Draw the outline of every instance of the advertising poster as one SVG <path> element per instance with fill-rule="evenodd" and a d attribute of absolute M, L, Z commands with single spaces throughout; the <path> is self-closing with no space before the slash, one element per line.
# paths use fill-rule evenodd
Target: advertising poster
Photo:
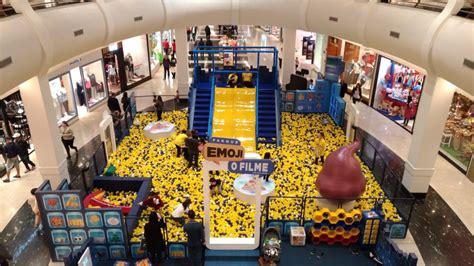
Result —
<path fill-rule="evenodd" d="M 312 65 L 314 62 L 314 54 L 315 44 L 315 40 L 308 40 L 307 50 L 306 53 L 306 59 L 311 61 Z"/>
<path fill-rule="evenodd" d="M 306 55 L 307 53 L 308 47 L 308 43 L 310 40 L 311 36 L 305 36 L 307 37 L 303 37 L 302 42 L 302 55 Z"/>

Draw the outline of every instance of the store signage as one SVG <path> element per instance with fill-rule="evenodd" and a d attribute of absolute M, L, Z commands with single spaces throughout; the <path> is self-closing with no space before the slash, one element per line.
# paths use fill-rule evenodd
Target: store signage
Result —
<path fill-rule="evenodd" d="M 230 145 L 239 145 L 241 144 L 240 140 L 237 139 L 227 138 L 212 137 L 209 141 L 211 143 L 232 144 Z"/>
<path fill-rule="evenodd" d="M 268 159 L 245 159 L 247 160 L 235 161 L 230 161 L 228 165 L 228 170 L 233 173 L 249 174 L 258 175 L 267 175 L 273 172 L 274 168 L 274 165 L 272 161 Z"/>
<path fill-rule="evenodd" d="M 78 64 L 82 61 L 82 58 L 77 58 L 79 59 L 75 59 L 75 60 L 70 62 L 69 65 L 73 65 Z"/>
<path fill-rule="evenodd" d="M 205 159 L 208 160 L 217 162 L 220 161 L 239 161 L 244 158 L 245 150 L 241 145 L 240 147 L 240 141 L 235 139 L 217 138 L 211 138 L 210 142 L 206 143 L 204 147 L 204 152 L 203 154 Z"/>

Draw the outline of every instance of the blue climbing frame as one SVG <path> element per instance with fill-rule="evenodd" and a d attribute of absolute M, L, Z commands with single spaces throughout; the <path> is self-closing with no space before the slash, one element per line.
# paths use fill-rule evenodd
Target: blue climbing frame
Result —
<path fill-rule="evenodd" d="M 256 75 L 255 89 L 256 87 L 256 135 L 255 137 L 258 142 L 259 131 L 258 126 L 259 116 L 258 112 L 259 104 L 259 94 L 261 85 L 260 68 L 260 54 L 272 54 L 273 56 L 271 71 L 273 75 L 271 85 L 275 91 L 275 95 L 279 94 L 280 85 L 278 81 L 278 51 L 275 47 L 257 46 L 233 47 L 207 46 L 201 46 L 196 48 L 192 51 L 193 55 L 194 65 L 192 90 L 197 89 L 204 85 L 199 79 L 198 69 L 200 56 L 202 57 L 207 56 L 211 58 L 211 63 L 209 67 L 209 75 L 210 75 L 208 83 L 210 85 L 211 93 L 211 103 L 209 107 L 209 113 L 208 130 L 207 134 L 209 138 L 212 137 L 212 126 L 216 79 L 216 74 L 229 74 L 234 73 L 238 74 L 251 72 L 249 73 Z M 256 68 L 252 68 L 252 70 L 239 69 L 237 66 L 237 54 L 256 54 L 257 58 L 257 63 Z M 222 69 L 216 68 L 215 55 L 222 53 L 233 53 L 234 57 L 233 58 L 234 62 L 233 66 L 226 66 Z M 276 108 L 277 139 L 277 143 L 280 144 L 280 106 L 279 102 L 275 102 Z"/>

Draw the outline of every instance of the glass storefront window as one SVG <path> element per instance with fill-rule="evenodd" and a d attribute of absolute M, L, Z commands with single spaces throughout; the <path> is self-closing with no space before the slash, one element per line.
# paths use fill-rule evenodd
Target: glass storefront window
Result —
<path fill-rule="evenodd" d="M 451 105 L 442 138 L 441 145 L 441 151 L 446 156 L 463 170 L 467 170 L 469 166 L 472 157 L 472 153 L 474 146 L 474 133 L 473 129 L 474 121 L 474 98 L 455 91 Z"/>
<path fill-rule="evenodd" d="M 150 76 L 149 56 L 147 46 L 147 40 L 146 35 L 142 35 L 131 38 L 122 41 L 122 45 L 123 49 L 125 66 L 125 74 L 128 85 L 132 84 Z"/>
<path fill-rule="evenodd" d="M 148 35 L 149 49 L 149 53 L 151 68 L 152 70 L 159 65 L 162 61 L 163 57 L 162 53 L 161 32 L 156 32 Z"/>
<path fill-rule="evenodd" d="M 409 131 L 413 130 L 415 119 L 425 77 L 417 71 L 387 58 L 379 56 L 376 85 L 373 95 L 372 107 L 389 118 L 402 126 Z"/>
<path fill-rule="evenodd" d="M 53 105 L 56 112 L 56 117 L 59 125 L 64 121 L 68 121 L 77 116 L 76 106 L 74 96 L 74 91 L 72 85 L 71 79 L 69 73 L 67 73 L 55 78 L 54 78 L 49 81 L 49 85 L 51 93 L 53 100 Z"/>
<path fill-rule="evenodd" d="M 105 81 L 104 83 L 105 78 L 104 69 L 103 70 L 102 60 L 97 60 L 97 61 L 81 67 L 84 81 L 85 98 L 87 105 L 89 108 L 93 106 L 97 103 L 106 98 L 107 95 L 106 90 Z"/>

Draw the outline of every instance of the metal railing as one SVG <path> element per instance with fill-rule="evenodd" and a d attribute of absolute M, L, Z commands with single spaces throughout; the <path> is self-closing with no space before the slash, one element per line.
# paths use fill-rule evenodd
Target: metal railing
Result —
<path fill-rule="evenodd" d="M 93 178 L 97 176 L 102 174 L 104 170 L 107 165 L 108 160 L 106 154 L 105 146 L 104 142 L 100 142 L 96 150 L 90 155 L 79 159 L 77 163 L 71 167 L 71 189 L 79 189 L 88 192 L 92 187 L 92 182 Z"/>
<path fill-rule="evenodd" d="M 380 0 L 381 3 L 385 3 L 394 5 L 411 7 L 421 9 L 439 12 L 443 11 L 449 0 Z M 456 15 L 462 17 L 469 19 L 474 19 L 474 0 L 466 0 L 464 5 L 461 9 Z"/>

